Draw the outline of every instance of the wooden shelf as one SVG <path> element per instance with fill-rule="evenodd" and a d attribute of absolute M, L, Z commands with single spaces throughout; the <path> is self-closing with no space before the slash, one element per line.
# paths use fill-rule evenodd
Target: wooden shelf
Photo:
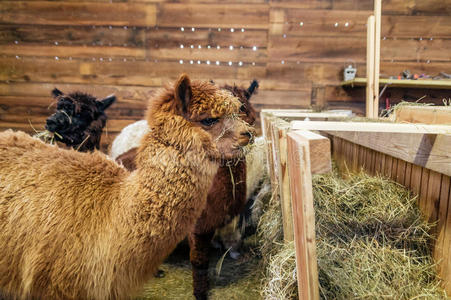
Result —
<path fill-rule="evenodd" d="M 451 80 L 424 80 L 420 79 L 416 80 L 411 80 L 389 79 L 379 79 L 379 85 L 388 85 L 388 87 L 395 87 L 418 88 L 422 88 L 443 89 L 451 89 Z M 366 78 L 354 78 L 356 79 L 341 82 L 340 86 L 352 86 L 350 87 L 359 86 L 366 86 L 367 82 Z"/>

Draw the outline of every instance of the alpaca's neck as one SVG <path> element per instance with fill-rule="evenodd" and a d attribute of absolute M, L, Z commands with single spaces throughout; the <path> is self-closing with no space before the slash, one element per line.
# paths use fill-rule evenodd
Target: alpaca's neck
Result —
<path fill-rule="evenodd" d="M 183 239 L 194 224 L 205 206 L 207 194 L 218 167 L 216 163 L 209 160 L 207 155 L 193 151 L 182 153 L 173 147 L 165 145 L 150 136 L 146 137 L 145 147 L 140 149 L 137 158 L 137 169 L 130 176 L 122 188 L 122 204 L 128 212 L 126 223 L 133 223 L 134 230 L 125 234 L 136 235 L 136 247 L 149 250 L 143 256 L 153 257 L 152 261 L 146 261 L 146 257 L 142 257 L 143 263 L 142 267 L 144 272 L 155 269 L 168 253 Z"/>

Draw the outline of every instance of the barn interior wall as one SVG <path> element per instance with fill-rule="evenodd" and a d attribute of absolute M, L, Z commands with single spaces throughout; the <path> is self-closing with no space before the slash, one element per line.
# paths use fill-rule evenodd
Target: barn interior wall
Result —
<path fill-rule="evenodd" d="M 366 22 L 373 9 L 373 0 L 233 0 L 229 1 L 211 0 L 142 0 L 38 1 L 0 1 L 0 130 L 11 128 L 33 132 L 30 123 L 37 129 L 42 128 L 48 115 L 55 110 L 49 93 L 55 86 L 63 91 L 83 90 L 100 97 L 115 93 L 120 100 L 108 111 L 109 119 L 105 135 L 102 140 L 104 148 L 108 147 L 115 135 L 125 126 L 143 117 L 147 100 L 157 88 L 174 79 L 183 71 L 195 78 L 246 86 L 254 78 L 260 81 L 260 91 L 252 100 L 258 110 L 265 108 L 304 108 L 315 106 L 352 109 L 359 114 L 364 113 L 364 88 L 344 89 L 339 86 L 345 64 L 352 62 L 357 66 L 357 76 L 365 76 L 366 42 Z M 433 75 L 451 70 L 451 0 L 383 0 L 381 56 L 381 76 L 397 75 L 404 70 Z M 424 94 L 438 102 L 447 97 L 444 91 L 398 90 L 392 95 L 392 99 L 418 99 Z"/>

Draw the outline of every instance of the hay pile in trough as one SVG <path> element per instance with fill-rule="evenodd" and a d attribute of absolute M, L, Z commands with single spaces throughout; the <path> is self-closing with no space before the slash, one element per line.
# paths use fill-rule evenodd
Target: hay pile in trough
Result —
<path fill-rule="evenodd" d="M 382 177 L 372 177 L 364 173 L 355 174 L 342 178 L 335 171 L 329 174 L 314 176 L 313 187 L 315 203 L 316 237 L 320 293 L 321 299 L 446 299 L 446 294 L 439 286 L 430 252 L 431 238 L 428 233 L 432 225 L 423 221 L 416 205 L 416 199 L 403 187 Z M 280 235 L 274 241 L 268 236 L 264 237 L 266 232 L 277 232 L 276 228 L 260 230 L 263 250 L 274 246 L 278 250 L 262 252 L 269 264 L 266 270 L 263 291 L 264 299 L 297 299 L 297 286 L 295 274 L 294 244 L 282 245 Z M 274 205 L 269 207 L 263 218 L 280 214 L 278 206 Z M 281 226 L 271 221 L 274 226 Z"/>

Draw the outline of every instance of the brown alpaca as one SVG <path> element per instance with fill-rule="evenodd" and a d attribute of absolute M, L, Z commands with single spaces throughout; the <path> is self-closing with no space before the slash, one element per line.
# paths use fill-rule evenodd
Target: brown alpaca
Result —
<path fill-rule="evenodd" d="M 232 160 L 224 165 L 219 167 L 207 196 L 207 204 L 196 223 L 194 228 L 188 235 L 188 240 L 190 248 L 190 261 L 192 265 L 193 285 L 193 293 L 197 300 L 201 300 L 208 299 L 209 281 L 208 273 L 209 259 L 209 252 L 212 239 L 216 230 L 230 222 L 233 218 L 241 213 L 244 209 L 247 201 L 246 194 L 246 162 L 244 158 L 236 162 Z M 252 126 L 255 123 L 256 113 L 249 100 L 256 87 L 258 87 L 258 83 L 254 80 L 247 91 L 236 87 L 226 86 L 226 89 L 231 89 L 234 94 L 237 95 L 242 103 L 241 110 L 241 118 Z"/>
<path fill-rule="evenodd" d="M 100 152 L 82 153 L 46 144 L 21 132 L 8 131 L 0 133 L 0 273 L 0 293 L 17 299 L 129 299 L 151 277 L 157 267 L 191 228 L 205 206 L 207 191 L 222 159 L 232 159 L 241 155 L 241 147 L 248 143 L 251 135 L 248 125 L 234 115 L 239 113 L 240 102 L 229 93 L 207 82 L 192 82 L 183 74 L 172 88 L 166 88 L 150 103 L 147 118 L 151 131 L 145 136 L 138 152 L 136 171 L 130 173 Z"/>
<path fill-rule="evenodd" d="M 207 197 L 207 204 L 199 219 L 198 219 L 194 228 L 188 235 L 188 239 L 190 247 L 190 259 L 193 270 L 193 291 L 197 299 L 207 299 L 209 284 L 208 276 L 209 252 L 211 241 L 216 230 L 226 224 L 242 212 L 246 204 L 246 163 L 244 159 L 237 161 L 230 161 L 219 168 Z M 238 97 L 242 104 L 240 108 L 240 117 L 250 125 L 255 124 L 256 113 L 249 100 L 258 85 L 255 79 L 251 84 L 247 90 L 236 86 L 224 86 L 224 89 L 231 91 L 234 95 Z M 115 160 L 121 163 L 129 170 L 134 170 L 136 167 L 135 159 L 137 148 L 133 148 L 123 154 L 118 156 Z"/>

